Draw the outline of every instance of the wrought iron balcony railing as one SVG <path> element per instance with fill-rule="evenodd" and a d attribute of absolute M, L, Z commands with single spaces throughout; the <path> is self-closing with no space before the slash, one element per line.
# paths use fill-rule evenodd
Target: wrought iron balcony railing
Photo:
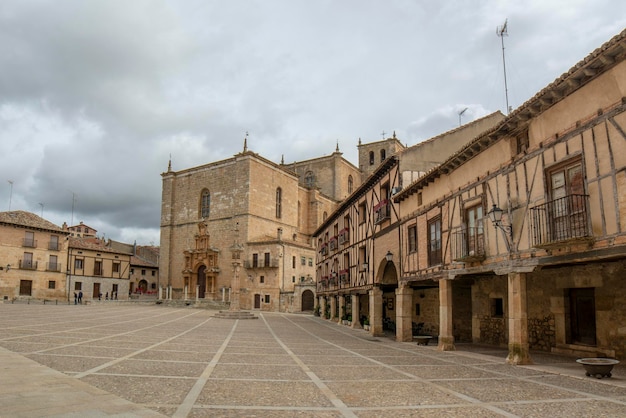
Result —
<path fill-rule="evenodd" d="M 456 261 L 479 261 L 485 259 L 485 249 L 484 226 L 479 226 L 475 227 L 461 226 L 452 230 L 451 235 L 451 251 L 452 259 Z"/>
<path fill-rule="evenodd" d="M 19 263 L 19 268 L 21 269 L 32 270 L 36 270 L 38 265 L 38 261 L 28 260 L 20 260 Z"/>
<path fill-rule="evenodd" d="M 584 240 L 592 238 L 589 218 L 588 207 L 589 196 L 572 194 L 545 203 L 537 206 L 530 209 L 530 222 L 532 243 L 533 247 L 546 247 L 553 246 L 576 240 Z"/>
<path fill-rule="evenodd" d="M 36 240 L 32 238 L 23 238 L 22 242 L 22 246 L 24 247 L 35 248 L 37 247 L 37 240 Z"/>
<path fill-rule="evenodd" d="M 61 270 L 61 263 L 48 262 L 46 266 L 46 270 L 49 271 L 56 272 L 60 272 Z"/>

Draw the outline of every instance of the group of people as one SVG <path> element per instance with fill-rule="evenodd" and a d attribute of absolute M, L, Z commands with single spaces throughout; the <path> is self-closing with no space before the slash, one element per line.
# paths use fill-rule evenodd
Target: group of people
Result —
<path fill-rule="evenodd" d="M 75 305 L 80 304 L 82 304 L 83 294 L 82 290 L 78 292 L 74 292 L 74 303 Z M 113 300 L 117 300 L 117 292 L 112 292 L 111 295 L 110 299 Z M 105 296 L 105 300 L 109 300 L 109 292 L 106 292 Z M 98 295 L 98 300 L 102 300 L 102 294 L 101 291 Z"/>
<path fill-rule="evenodd" d="M 111 300 L 117 300 L 117 292 L 112 292 L 111 295 Z M 109 292 L 106 292 L 105 299 L 105 300 L 109 300 Z M 100 292 L 98 296 L 98 300 L 102 300 L 102 293 Z"/>
<path fill-rule="evenodd" d="M 82 304 L 82 301 L 83 295 L 82 291 L 77 292 L 79 293 L 74 292 L 74 304 Z"/>

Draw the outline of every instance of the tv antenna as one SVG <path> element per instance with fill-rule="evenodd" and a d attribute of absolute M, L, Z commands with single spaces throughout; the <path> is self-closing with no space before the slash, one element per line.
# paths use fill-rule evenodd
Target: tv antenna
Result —
<path fill-rule="evenodd" d="M 496 27 L 496 32 L 497 36 L 501 38 L 502 52 L 503 65 L 504 77 L 505 95 L 506 101 L 506 111 L 508 115 L 510 113 L 510 109 L 508 95 L 508 90 L 506 72 L 505 52 L 504 41 L 504 37 L 509 35 L 508 34 L 507 26 L 508 22 L 506 18 L 504 24 L 500 27 Z"/>
<path fill-rule="evenodd" d="M 12 180 L 7 180 L 10 185 L 10 192 L 9 207 L 9 211 L 11 211 L 12 195 L 13 189 L 13 185 L 14 181 Z"/>
<path fill-rule="evenodd" d="M 459 126 L 461 126 L 462 125 L 461 120 L 462 115 L 468 110 L 468 107 L 466 107 L 458 113 L 459 119 Z"/>
<path fill-rule="evenodd" d="M 39 204 L 41 207 L 41 216 L 43 219 L 43 212 L 45 203 L 40 202 Z"/>

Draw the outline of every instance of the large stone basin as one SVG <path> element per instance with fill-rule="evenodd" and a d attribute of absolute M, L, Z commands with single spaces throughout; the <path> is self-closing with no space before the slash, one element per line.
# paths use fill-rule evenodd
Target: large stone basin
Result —
<path fill-rule="evenodd" d="M 614 366 L 620 362 L 614 359 L 606 358 L 582 358 L 580 359 L 576 359 L 577 363 L 582 364 L 586 371 L 586 376 L 592 376 L 600 379 L 604 377 L 610 377 L 612 376 L 611 372 Z"/>

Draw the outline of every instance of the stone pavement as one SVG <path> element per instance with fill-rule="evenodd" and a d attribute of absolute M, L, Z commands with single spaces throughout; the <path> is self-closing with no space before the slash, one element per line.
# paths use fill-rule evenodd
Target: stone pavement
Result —
<path fill-rule="evenodd" d="M 506 351 L 500 349 L 460 344 L 456 352 L 438 352 L 434 346 L 418 346 L 414 343 L 399 343 L 384 337 L 372 337 L 363 330 L 355 330 L 308 315 L 257 313 L 260 319 L 251 321 L 213 318 L 215 311 L 134 304 L 98 304 L 86 306 L 5 304 L 0 304 L 0 417 L 145 417 L 164 416 L 187 417 L 217 416 L 260 417 L 406 417 L 411 416 L 506 417 L 619 417 L 626 416 L 626 370 L 621 364 L 615 368 L 612 378 L 598 379 L 586 377 L 583 369 L 570 358 L 532 352 L 535 366 L 513 366 L 505 364 Z"/>

